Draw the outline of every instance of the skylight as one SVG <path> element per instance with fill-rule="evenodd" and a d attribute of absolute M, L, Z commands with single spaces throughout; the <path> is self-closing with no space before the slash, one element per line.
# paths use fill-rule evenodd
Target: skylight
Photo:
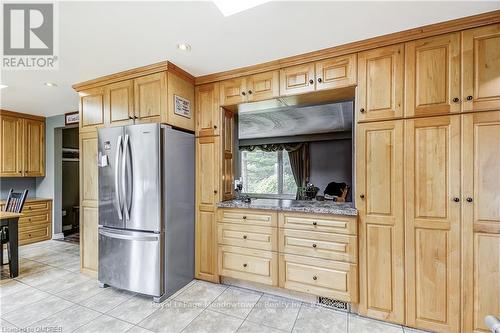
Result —
<path fill-rule="evenodd" d="M 247 10 L 265 3 L 270 1 L 268 0 L 241 0 L 237 1 L 233 0 L 213 0 L 214 3 L 225 17 Z"/>

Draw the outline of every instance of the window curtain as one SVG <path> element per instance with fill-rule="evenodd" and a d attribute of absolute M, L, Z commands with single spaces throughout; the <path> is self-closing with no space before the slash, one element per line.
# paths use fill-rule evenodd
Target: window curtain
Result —
<path fill-rule="evenodd" d="M 239 146 L 239 150 L 242 151 L 247 151 L 251 152 L 257 149 L 267 152 L 273 152 L 285 150 L 288 152 L 294 151 L 300 149 L 303 145 L 307 145 L 307 143 L 292 143 L 288 144 L 265 144 L 257 145 Z"/>
<path fill-rule="evenodd" d="M 306 142 L 297 149 L 291 151 L 287 151 L 289 156 L 290 163 L 294 179 L 298 188 L 297 190 L 296 199 L 300 199 L 301 188 L 303 188 L 306 186 L 309 179 L 310 171 L 309 145 Z"/>

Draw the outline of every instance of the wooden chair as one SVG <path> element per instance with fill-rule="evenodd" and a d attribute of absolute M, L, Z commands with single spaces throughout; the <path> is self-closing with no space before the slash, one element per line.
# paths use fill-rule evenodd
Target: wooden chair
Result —
<path fill-rule="evenodd" d="M 27 196 L 28 190 L 24 190 L 23 192 L 16 192 L 12 189 L 10 189 L 6 202 L 5 206 L 4 211 L 8 212 L 21 213 Z M 0 256 L 0 261 L 1 265 L 5 265 L 3 259 L 3 248 L 4 244 L 7 244 L 8 259 L 9 269 L 11 264 L 11 255 L 9 239 L 9 234 L 8 227 L 2 227 L 0 231 L 0 243 L 1 247 Z"/>

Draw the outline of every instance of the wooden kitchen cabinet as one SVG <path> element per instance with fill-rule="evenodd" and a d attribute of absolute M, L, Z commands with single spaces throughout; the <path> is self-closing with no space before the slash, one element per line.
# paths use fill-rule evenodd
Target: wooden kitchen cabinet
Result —
<path fill-rule="evenodd" d="M 500 289 L 500 196 L 498 192 L 500 188 L 500 111 L 493 112 L 482 112 L 463 115 L 463 129 L 462 140 L 463 144 L 462 159 L 462 199 L 463 257 L 463 314 L 463 332 L 489 332 L 484 322 L 484 316 L 500 314 L 500 303 L 498 297 Z"/>
<path fill-rule="evenodd" d="M 41 117 L 1 110 L 0 113 L 0 177 L 40 177 L 45 175 L 45 118 Z"/>
<path fill-rule="evenodd" d="M 284 68 L 280 70 L 280 95 L 282 96 L 312 92 L 316 89 L 315 86 L 315 63 L 310 63 L 306 64 L 300 65 Z"/>
<path fill-rule="evenodd" d="M 79 121 L 80 128 L 80 132 L 93 132 L 96 128 L 105 126 L 104 101 L 104 88 L 100 87 L 79 91 L 80 99 L 80 123 Z"/>
<path fill-rule="evenodd" d="M 405 319 L 405 303 L 404 230 L 403 161 L 403 121 L 385 121 L 380 122 L 359 124 L 357 128 L 356 171 L 356 190 L 358 194 L 355 200 L 359 218 L 360 300 L 358 311 L 363 315 L 404 325 Z"/>
<path fill-rule="evenodd" d="M 220 120 L 219 89 L 219 83 L 212 84 L 208 84 L 197 86 L 195 90 L 196 130 L 195 135 L 199 137 L 219 135 L 220 131 Z"/>
<path fill-rule="evenodd" d="M 160 122 L 160 117 L 162 110 L 166 110 L 166 72 L 161 72 L 139 77 L 134 80 L 134 100 L 135 104 L 134 117 L 138 123 L 145 122 Z"/>
<path fill-rule="evenodd" d="M 328 59 L 321 61 L 315 63 L 316 90 L 335 89 L 349 86 L 353 86 L 357 84 L 357 54 L 349 54 L 351 55 L 342 56 Z"/>
<path fill-rule="evenodd" d="M 221 180 L 222 200 L 231 200 L 234 196 L 234 128 L 235 124 L 234 118 L 234 114 L 230 111 L 222 109 L 222 157 L 221 168 L 222 166 Z"/>
<path fill-rule="evenodd" d="M 220 84 L 220 106 L 233 105 L 243 103 L 247 101 L 247 95 L 246 78 L 244 77 L 221 81 Z"/>
<path fill-rule="evenodd" d="M 405 226 L 406 236 L 406 271 L 407 325 L 438 332 L 458 332 L 460 325 L 460 255 L 461 222 L 460 213 L 461 209 L 460 178 L 460 115 L 405 120 L 405 180 L 406 222 Z"/>
<path fill-rule="evenodd" d="M 228 80 L 222 81 L 220 84 L 220 100 L 221 106 L 237 105 L 243 103 L 260 101 L 279 97 L 279 71 L 276 70 Z"/>
<path fill-rule="evenodd" d="M 462 75 L 463 85 L 463 111 L 470 111 L 493 110 L 500 108 L 500 24 L 496 24 L 464 31 L 462 34 L 463 56 L 463 71 Z"/>
<path fill-rule="evenodd" d="M 362 52 L 358 54 L 358 77 L 357 98 L 356 102 L 357 106 L 356 115 L 359 121 L 399 118 L 403 116 L 404 74 L 404 43 Z"/>
<path fill-rule="evenodd" d="M 105 111 L 108 123 L 112 126 L 129 125 L 134 123 L 134 84 L 133 80 L 126 80 L 111 84 L 105 87 Z"/>
<path fill-rule="evenodd" d="M 460 32 L 449 34 L 408 42 L 405 47 L 405 80 L 406 84 L 405 93 L 406 104 L 405 115 L 408 117 L 455 113 L 461 111 L 460 74 Z"/>

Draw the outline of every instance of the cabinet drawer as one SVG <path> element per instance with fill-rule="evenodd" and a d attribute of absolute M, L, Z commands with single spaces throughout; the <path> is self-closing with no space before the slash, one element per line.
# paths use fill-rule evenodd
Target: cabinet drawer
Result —
<path fill-rule="evenodd" d="M 275 286 L 278 284 L 278 255 L 274 252 L 257 250 L 231 246 L 219 246 L 218 255 L 219 274 L 223 276 L 236 278 L 265 284 Z"/>
<path fill-rule="evenodd" d="M 254 210 L 223 209 L 222 209 L 218 209 L 218 222 L 229 223 L 242 224 L 254 226 L 260 226 L 277 227 L 277 215 L 275 212 L 271 212 Z"/>
<path fill-rule="evenodd" d="M 35 215 L 23 215 L 23 216 L 19 218 L 19 228 L 32 226 L 35 225 L 50 223 L 49 212 Z"/>
<path fill-rule="evenodd" d="M 282 228 L 314 231 L 327 232 L 356 235 L 357 233 L 357 228 L 356 217 L 334 216 L 315 214 L 282 213 L 279 217 L 279 226 Z"/>
<path fill-rule="evenodd" d="M 218 243 L 222 245 L 240 246 L 240 247 L 260 249 L 262 250 L 277 251 L 277 228 L 256 226 L 231 224 L 225 223 L 218 223 Z"/>
<path fill-rule="evenodd" d="M 27 215 L 32 213 L 37 214 L 42 211 L 48 211 L 50 207 L 49 203 L 51 202 L 47 201 L 34 201 L 32 202 L 25 202 L 22 212 L 23 214 Z"/>
<path fill-rule="evenodd" d="M 19 244 L 22 245 L 36 242 L 51 239 L 51 224 L 44 224 L 36 227 L 23 228 L 19 230 Z"/>
<path fill-rule="evenodd" d="M 348 263 L 320 259 L 293 255 L 280 254 L 279 265 L 280 287 L 288 289 L 351 302 L 358 302 L 357 265 Z"/>
<path fill-rule="evenodd" d="M 352 235 L 336 234 L 331 233 L 317 232 L 289 229 L 285 229 L 279 228 L 279 251 L 283 253 L 310 256 L 320 258 L 357 263 L 357 237 Z"/>

